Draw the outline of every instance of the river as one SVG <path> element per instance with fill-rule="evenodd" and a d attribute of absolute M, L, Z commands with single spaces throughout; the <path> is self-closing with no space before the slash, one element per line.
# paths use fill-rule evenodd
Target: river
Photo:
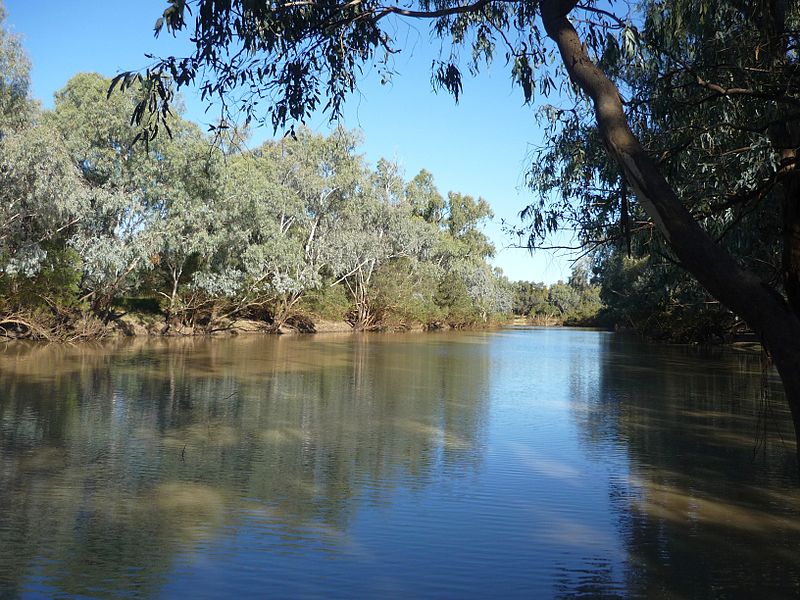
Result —
<path fill-rule="evenodd" d="M 12 343 L 0 348 L 0 598 L 78 597 L 133 598 L 322 597 L 326 598 L 793 597 L 800 595 L 800 500 L 793 437 L 779 382 L 754 352 L 653 345 L 601 331 L 516 328 L 490 332 L 339 335 L 129 340 L 72 346 Z"/>

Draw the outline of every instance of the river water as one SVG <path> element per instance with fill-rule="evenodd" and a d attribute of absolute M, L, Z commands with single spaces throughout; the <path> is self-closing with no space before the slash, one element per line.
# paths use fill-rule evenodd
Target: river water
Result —
<path fill-rule="evenodd" d="M 793 438 L 779 383 L 754 352 L 651 345 L 598 331 L 520 328 L 489 332 L 386 335 L 249 336 L 227 339 L 139 340 L 69 346 L 16 343 L 0 348 L 0 598 L 73 597 L 124 598 L 322 597 L 326 598 L 793 597 L 800 595 L 800 501 Z"/>

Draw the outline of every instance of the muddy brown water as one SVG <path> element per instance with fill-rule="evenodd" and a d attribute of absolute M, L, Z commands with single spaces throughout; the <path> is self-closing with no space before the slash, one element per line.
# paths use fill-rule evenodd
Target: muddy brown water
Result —
<path fill-rule="evenodd" d="M 0 347 L 0 598 L 76 597 L 133 598 L 322 597 L 326 598 L 793 597 L 800 595 L 800 501 L 793 438 L 779 383 L 770 371 L 764 377 L 758 353 L 650 345 L 601 331 L 514 328 L 493 332 L 384 335 L 250 336 L 228 339 L 140 340 L 70 346 L 15 343 Z"/>

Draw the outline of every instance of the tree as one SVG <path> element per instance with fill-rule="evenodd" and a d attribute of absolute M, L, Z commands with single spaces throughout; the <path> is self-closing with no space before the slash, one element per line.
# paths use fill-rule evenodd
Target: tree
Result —
<path fill-rule="evenodd" d="M 77 297 L 78 262 L 67 243 L 90 200 L 90 195 L 57 131 L 45 123 L 41 123 L 38 108 L 30 97 L 29 61 L 18 39 L 4 28 L 5 10 L 0 1 L 0 223 L 0 311 L 6 313 L 37 308 L 47 304 L 73 304 Z"/>
<path fill-rule="evenodd" d="M 784 292 L 782 269 L 783 227 L 781 145 L 772 141 L 774 125 L 794 116 L 790 70 L 762 64 L 765 54 L 763 31 L 754 16 L 767 4 L 719 2 L 700 4 L 673 1 L 644 3 L 633 21 L 640 23 L 638 31 L 626 25 L 620 38 L 605 36 L 601 62 L 622 88 L 632 129 L 650 155 L 658 157 L 659 167 L 685 206 L 711 236 L 746 268 Z M 538 244 L 551 223 L 561 227 L 565 219 L 576 227 L 586 245 L 612 244 L 597 255 L 599 272 L 611 274 L 605 295 L 610 312 L 619 303 L 621 323 L 631 325 L 625 315 L 639 314 L 632 320 L 651 334 L 702 339 L 711 333 L 721 334 L 738 326 L 735 317 L 726 311 L 687 274 L 680 262 L 632 195 L 613 158 L 608 155 L 590 103 L 578 99 L 569 110 L 546 105 L 540 113 L 549 137 L 533 159 L 528 179 L 541 198 L 549 200 L 528 208 L 533 220 L 533 244 Z M 647 294 L 634 294 L 634 284 L 626 290 L 618 268 L 622 262 L 620 252 L 637 261 L 638 281 L 652 280 Z M 732 94 L 719 94 L 718 82 L 734 90 Z M 772 82 L 761 81 L 769 71 Z M 779 92 L 775 80 L 785 87 Z"/>
<path fill-rule="evenodd" d="M 602 70 L 592 61 L 575 28 L 566 17 L 574 6 L 573 2 L 542 2 L 543 21 L 548 35 L 556 42 L 565 67 L 571 78 L 591 99 L 600 136 L 645 210 L 651 217 L 682 265 L 695 276 L 710 293 L 743 318 L 760 334 L 782 378 L 791 410 L 796 433 L 800 442 L 800 318 L 790 291 L 793 266 L 786 264 L 787 298 L 752 272 L 745 269 L 702 228 L 682 203 L 672 187 L 631 130 L 618 89 Z M 788 254 L 794 256 L 795 248 L 800 249 L 800 237 L 796 239 L 784 239 Z M 793 208 L 788 211 L 788 230 L 794 232 Z M 776 30 L 778 38 L 784 38 L 788 33 L 782 23 Z M 797 203 L 796 195 L 789 203 Z"/>
<path fill-rule="evenodd" d="M 0 237 L 0 289 L 11 305 L 7 308 L 18 310 L 37 306 L 60 297 L 67 303 L 74 302 L 76 289 L 72 289 L 73 296 L 67 298 L 69 288 L 77 288 L 75 280 L 80 266 L 69 249 L 69 239 L 88 207 L 91 196 L 85 186 L 66 149 L 53 129 L 44 125 L 36 125 L 9 132 L 0 139 L 0 219 L 4 224 Z"/>
<path fill-rule="evenodd" d="M 331 237 L 330 246 L 327 250 L 336 280 L 346 286 L 354 303 L 354 307 L 351 322 L 355 329 L 368 329 L 378 325 L 382 316 L 373 299 L 373 277 L 389 263 L 401 259 L 408 259 L 407 265 L 413 269 L 414 263 L 426 259 L 431 253 L 436 241 L 436 229 L 429 223 L 411 214 L 404 195 L 405 185 L 396 165 L 382 158 L 373 174 L 364 173 L 364 179 L 359 186 L 361 195 L 341 213 L 341 221 Z"/>
<path fill-rule="evenodd" d="M 30 97 L 30 63 L 18 37 L 14 35 L 4 27 L 6 14 L 4 5 L 0 1 L 0 139 L 7 132 L 29 124 L 36 110 L 36 106 Z"/>
<path fill-rule="evenodd" d="M 386 264 L 375 273 L 370 292 L 370 301 L 375 313 L 380 316 L 382 326 L 407 327 L 417 323 L 428 329 L 439 327 L 446 315 L 436 301 L 439 282 L 443 275 L 443 271 L 436 262 L 429 260 L 420 260 L 416 257 L 402 257 Z"/>
<path fill-rule="evenodd" d="M 444 199 L 436 187 L 432 174 L 423 168 L 406 186 L 405 196 L 411 205 L 412 213 L 430 223 L 440 225 L 444 218 L 443 213 L 446 205 Z"/>
<path fill-rule="evenodd" d="M 351 319 L 355 328 L 442 324 L 446 310 L 437 303 L 439 282 L 446 266 L 461 285 L 463 313 L 450 321 L 457 327 L 505 307 L 505 281 L 485 263 L 493 249 L 479 229 L 491 212 L 485 201 L 454 193 L 445 201 L 427 171 L 406 182 L 398 165 L 382 158 L 372 170 L 357 152 L 360 135 L 340 128 L 326 138 L 299 127 L 294 136 L 266 143 L 251 151 L 243 147 L 248 128 L 221 124 L 213 139 L 181 117 L 179 104 L 161 122 L 170 135 L 148 138 L 146 144 L 136 144 L 137 129 L 131 126 L 130 111 L 139 111 L 152 83 L 135 77 L 121 82 L 122 93 L 107 94 L 113 82 L 95 73 L 77 73 L 56 93 L 54 110 L 41 112 L 28 96 L 28 62 L 17 39 L 0 27 L 0 216 L 0 335 L 37 335 L 75 338 L 101 334 L 122 315 L 121 309 L 159 313 L 164 317 L 163 335 L 200 327 L 213 331 L 244 315 L 266 321 L 275 329 L 312 308 L 312 315 Z M 130 321 L 121 321 L 120 328 L 130 331 Z"/>
<path fill-rule="evenodd" d="M 515 282 L 512 287 L 513 309 L 514 314 L 527 317 L 533 323 L 546 325 L 554 323 L 571 324 L 584 324 L 595 323 L 602 306 L 600 294 L 600 286 L 590 281 L 586 261 L 578 261 L 574 266 L 567 283 L 560 281 L 549 286 L 542 283 L 524 282 Z"/>
<path fill-rule="evenodd" d="M 96 313 L 108 318 L 112 300 L 121 292 L 132 287 L 133 277 L 139 269 L 153 267 L 152 257 L 159 253 L 159 238 L 153 225 L 162 219 L 181 184 L 187 182 L 180 167 L 184 137 L 195 135 L 195 130 L 177 116 L 170 116 L 169 123 L 174 134 L 172 139 L 163 136 L 147 147 L 133 144 L 137 130 L 130 125 L 130 115 L 143 91 L 130 86 L 125 93 L 106 98 L 110 80 L 92 72 L 74 75 L 56 95 L 54 111 L 43 114 L 42 121 L 57 130 L 86 186 L 92 191 L 92 200 L 80 216 L 80 225 L 69 242 L 82 258 L 84 269 L 81 286 Z"/>
<path fill-rule="evenodd" d="M 274 282 L 284 288 L 279 291 L 282 305 L 277 314 L 279 324 L 289 316 L 289 312 L 307 290 L 321 287 L 327 271 L 337 279 L 342 271 L 335 248 L 341 230 L 347 228 L 348 217 L 359 196 L 366 175 L 361 157 L 354 153 L 361 137 L 355 132 L 339 128 L 326 138 L 302 128 L 296 138 L 288 138 L 268 146 L 276 166 L 276 178 L 283 189 L 287 190 L 277 215 L 281 228 L 287 232 L 292 248 L 283 253 L 286 261 L 276 272 Z"/>
<path fill-rule="evenodd" d="M 174 139 L 174 147 L 169 155 L 170 186 L 158 218 L 149 223 L 151 233 L 148 238 L 153 239 L 155 251 L 150 261 L 163 276 L 167 286 L 155 285 L 155 291 L 166 300 L 166 329 L 183 319 L 185 312 L 190 319 L 205 299 L 192 298 L 184 299 L 180 289 L 190 283 L 192 292 L 197 291 L 196 278 L 208 264 L 209 257 L 218 256 L 221 247 L 227 249 L 236 232 L 232 229 L 223 194 L 223 182 L 225 171 L 220 154 L 197 128 L 186 125 L 182 136 Z"/>
<path fill-rule="evenodd" d="M 237 301 L 239 307 L 261 308 L 271 315 L 273 328 L 279 329 L 290 315 L 292 308 L 305 292 L 320 285 L 319 265 L 305 257 L 315 255 L 309 251 L 314 243 L 306 223 L 306 207 L 297 189 L 290 184 L 292 180 L 287 174 L 299 167 L 296 153 L 266 143 L 252 152 L 244 152 L 231 157 L 225 175 L 225 186 L 220 207 L 226 223 L 222 236 L 231 241 L 221 248 L 222 252 L 206 276 L 203 285 L 207 287 L 213 281 L 223 285 L 224 294 Z"/>
<path fill-rule="evenodd" d="M 518 281 L 513 284 L 514 292 L 513 314 L 520 316 L 532 316 L 536 314 L 539 307 L 546 302 L 548 290 L 546 284 L 526 281 Z"/>

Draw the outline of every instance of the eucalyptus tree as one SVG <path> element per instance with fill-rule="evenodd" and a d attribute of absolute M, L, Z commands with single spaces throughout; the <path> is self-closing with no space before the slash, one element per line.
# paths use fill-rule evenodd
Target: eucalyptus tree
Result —
<path fill-rule="evenodd" d="M 70 303 L 76 299 L 68 296 L 74 285 L 76 262 L 66 246 L 66 242 L 89 201 L 89 194 L 56 131 L 39 121 L 37 106 L 30 96 L 30 64 L 18 38 L 4 27 L 5 11 L 0 1 L 0 223 L 0 301 L 4 306 L 0 310 L 17 310 L 55 301 Z"/>
<path fill-rule="evenodd" d="M 356 132 L 339 128 L 326 137 L 301 129 L 294 138 L 268 143 L 263 150 L 274 164 L 274 180 L 281 190 L 276 216 L 286 241 L 279 258 L 285 260 L 273 277 L 273 282 L 280 287 L 276 314 L 279 322 L 284 320 L 306 291 L 323 285 L 325 274 L 336 276 L 341 270 L 336 251 L 332 249 L 360 197 L 365 178 L 365 170 L 362 159 L 355 151 L 361 139 Z"/>
<path fill-rule="evenodd" d="M 10 130 L 29 125 L 36 110 L 36 106 L 30 95 L 30 63 L 19 38 L 7 29 L 5 25 L 6 12 L 4 4 L 0 1 L 0 138 Z"/>
<path fill-rule="evenodd" d="M 137 131 L 130 123 L 130 114 L 138 101 L 137 90 L 130 88 L 123 94 L 106 95 L 111 81 L 97 74 L 82 73 L 71 78 L 63 88 L 55 93 L 55 111 L 44 115 L 42 120 L 58 130 L 86 184 L 96 193 L 81 219 L 81 225 L 70 242 L 83 259 L 84 269 L 82 284 L 86 297 L 98 313 L 105 314 L 115 296 L 134 285 L 132 276 L 139 270 L 153 267 L 152 258 L 158 254 L 160 240 L 154 224 L 163 218 L 178 178 L 173 166 L 172 154 L 180 149 L 175 140 L 164 136 L 147 147 L 133 144 Z M 187 127 L 175 117 L 169 120 L 176 138 L 181 139 Z"/>
<path fill-rule="evenodd" d="M 413 179 L 406 184 L 405 196 L 411 205 L 411 210 L 414 215 L 438 226 L 443 223 L 446 201 L 436 187 L 433 176 L 429 171 L 422 169 Z"/>
<path fill-rule="evenodd" d="M 364 172 L 364 179 L 360 186 L 360 198 L 349 206 L 334 232 L 328 251 L 336 282 L 346 286 L 354 304 L 351 322 L 355 329 L 369 329 L 380 323 L 381 315 L 374 301 L 373 279 L 376 273 L 393 261 L 406 259 L 402 264 L 413 273 L 418 263 L 427 259 L 431 254 L 437 238 L 436 227 L 413 215 L 409 203 L 405 201 L 405 184 L 396 165 L 381 158 L 374 173 Z"/>
<path fill-rule="evenodd" d="M 335 231 L 343 225 L 342 216 L 358 197 L 363 168 L 361 158 L 354 152 L 359 139 L 355 133 L 340 129 L 325 137 L 301 128 L 295 137 L 267 142 L 252 151 L 241 151 L 228 157 L 222 170 L 220 198 L 210 207 L 216 222 L 211 246 L 205 254 L 205 262 L 194 276 L 193 287 L 212 298 L 227 298 L 230 304 L 228 312 L 261 308 L 270 313 L 273 327 L 279 328 L 292 313 L 307 291 L 320 288 L 336 268 L 330 248 Z"/>
<path fill-rule="evenodd" d="M 208 303 L 208 297 L 196 297 L 200 286 L 195 285 L 197 275 L 207 271 L 211 257 L 218 255 L 221 247 L 228 248 L 231 236 L 230 221 L 225 211 L 224 180 L 227 169 L 220 151 L 194 124 L 184 123 L 173 138 L 171 151 L 161 157 L 168 180 L 162 204 L 159 208 L 160 216 L 148 225 L 152 230 L 151 236 L 155 241 L 156 253 L 148 259 L 164 277 L 167 288 L 154 290 L 166 300 L 167 328 L 174 321 L 180 321 L 184 312 L 190 319 L 200 306 Z"/>
<path fill-rule="evenodd" d="M 440 302 L 447 310 L 450 323 L 469 323 L 475 320 L 486 322 L 492 313 L 509 311 L 495 309 L 490 299 L 495 297 L 495 279 L 487 259 L 494 256 L 494 246 L 481 229 L 484 224 L 494 216 L 487 200 L 451 191 L 447 195 L 443 208 L 439 211 L 441 232 L 436 253 L 439 264 L 448 275 L 442 278 L 439 293 Z"/>
<path fill-rule="evenodd" d="M 443 309 L 437 302 L 437 294 L 441 280 L 445 272 L 430 255 L 426 260 L 415 257 L 403 257 L 394 259 L 385 264 L 374 274 L 369 292 L 370 305 L 374 314 L 379 316 L 382 327 L 404 328 L 418 324 L 427 329 L 438 328 L 445 320 L 446 315 Z"/>
<path fill-rule="evenodd" d="M 303 231 L 302 239 L 305 259 L 316 268 L 323 268 L 327 236 L 336 228 L 340 213 L 358 199 L 359 189 L 363 183 L 364 169 L 362 158 L 355 152 L 361 140 L 358 133 L 339 127 L 327 137 L 302 129 L 293 137 L 287 137 L 268 146 L 273 158 L 278 164 L 277 181 L 293 190 L 301 204 L 298 225 Z"/>
<path fill-rule="evenodd" d="M 186 293 L 195 297 L 189 304 L 197 308 L 205 303 L 212 307 L 212 313 L 221 312 L 230 316 L 256 304 L 264 304 L 272 299 L 267 295 L 269 267 L 254 259 L 265 239 L 270 241 L 277 226 L 269 194 L 274 187 L 265 175 L 259 160 L 246 153 L 233 154 L 217 162 L 214 175 L 206 194 L 193 194 L 186 197 L 193 210 L 188 212 L 175 202 L 166 222 L 176 222 L 183 229 L 174 233 L 186 247 L 182 254 L 191 268 L 183 277 L 187 280 Z M 207 139 L 204 153 L 216 153 Z"/>
<path fill-rule="evenodd" d="M 84 184 L 69 154 L 52 128 L 42 125 L 35 125 L 6 133 L 0 140 L 0 219 L 3 225 L 0 235 L 0 280 L 11 298 L 15 298 L 20 287 L 44 270 L 62 279 L 80 266 L 66 253 L 68 236 L 83 217 L 92 197 Z M 25 299 L 28 305 L 40 304 L 46 295 L 62 295 L 50 285 L 39 280 L 36 295 L 40 296 L 38 301 L 31 297 Z"/>
<path fill-rule="evenodd" d="M 486 200 L 480 197 L 476 199 L 471 196 L 455 192 L 449 192 L 446 204 L 446 212 L 443 223 L 451 238 L 456 242 L 454 252 L 459 258 L 481 261 L 494 256 L 495 250 L 493 245 L 486 235 L 481 231 L 482 226 L 494 216 L 492 209 Z"/>
<path fill-rule="evenodd" d="M 381 202 L 391 205 L 397 205 L 408 203 L 406 184 L 403 177 L 403 169 L 397 162 L 389 160 L 385 158 L 380 158 L 377 163 L 376 168 L 372 176 L 372 184 L 373 192 Z"/>
<path fill-rule="evenodd" d="M 281 174 L 285 167 L 276 156 L 275 148 L 268 144 L 252 153 L 245 153 L 231 158 L 226 175 L 225 198 L 225 212 L 231 216 L 227 229 L 237 241 L 231 247 L 238 247 L 237 262 L 232 270 L 219 274 L 231 281 L 229 293 L 239 297 L 243 306 L 262 306 L 271 311 L 274 325 L 278 329 L 290 315 L 292 309 L 306 291 L 319 285 L 318 265 L 306 259 L 306 246 L 309 234 L 301 224 L 306 214 L 304 205 L 297 192 Z M 313 250 L 309 244 L 309 256 Z"/>
<path fill-rule="evenodd" d="M 547 297 L 547 287 L 544 283 L 540 283 L 527 281 L 518 281 L 513 284 L 513 314 L 526 317 L 535 315 L 539 306 L 546 303 Z"/>
<path fill-rule="evenodd" d="M 410 4 L 367 0 L 355 3 L 323 2 L 254 2 L 242 0 L 220 3 L 210 0 L 173 0 L 155 26 L 176 33 L 188 27 L 189 14 L 193 15 L 193 54 L 159 60 L 150 71 L 154 93 L 151 104 L 164 116 L 171 97 L 163 79 L 170 78 L 179 86 L 197 84 L 206 96 L 237 97 L 236 107 L 244 106 L 248 118 L 257 117 L 258 99 L 269 99 L 268 118 L 276 128 L 303 119 L 321 107 L 338 116 L 346 96 L 355 89 L 359 70 L 374 65 L 386 76 L 403 35 L 399 21 L 430 20 L 432 33 L 443 41 L 443 58 L 433 61 L 433 81 L 458 98 L 463 86 L 458 50 L 468 48 L 468 66 L 473 73 L 496 54 L 498 43 L 504 49 L 512 80 L 520 85 L 525 100 L 530 102 L 536 90 L 546 93 L 555 87 L 551 57 L 560 57 L 560 69 L 591 103 L 598 134 L 639 203 L 668 244 L 677 259 L 715 297 L 748 322 L 760 334 L 783 380 L 796 429 L 800 437 L 800 316 L 794 264 L 800 265 L 800 208 L 793 192 L 797 141 L 792 138 L 794 117 L 778 118 L 770 142 L 777 147 L 787 191 L 784 207 L 783 268 L 785 294 L 742 265 L 701 226 L 631 127 L 614 69 L 605 63 L 605 40 L 617 30 L 624 41 L 632 36 L 625 19 L 591 1 L 579 6 L 577 0 L 542 0 L 536 1 L 480 0 L 464 3 L 453 0 L 426 0 Z M 715 71 L 718 81 L 686 69 L 685 74 L 694 76 L 691 85 L 704 86 L 710 95 L 730 100 L 735 96 L 765 98 L 784 107 L 796 102 L 795 58 L 797 5 L 780 0 L 761 0 L 755 3 L 679 1 L 677 5 L 647 1 L 657 15 L 682 14 L 713 29 L 713 23 L 703 19 L 719 5 L 724 5 L 728 23 L 739 22 L 742 37 L 719 35 L 721 42 L 752 52 L 733 69 Z M 693 31 L 683 39 L 698 42 Z"/>
<path fill-rule="evenodd" d="M 775 85 L 788 76 L 791 68 L 755 64 L 766 57 L 765 39 L 763 22 L 770 4 L 718 2 L 699 8 L 693 3 L 674 1 L 663 3 L 643 3 L 639 31 L 625 26 L 622 40 L 606 36 L 601 57 L 606 70 L 615 75 L 627 98 L 626 105 L 632 127 L 647 152 L 658 157 L 660 168 L 685 205 L 707 232 L 745 267 L 781 290 L 784 286 L 782 247 L 787 213 L 781 206 L 784 186 L 789 183 L 781 157 L 786 143 L 776 143 L 776 128 L 796 112 L 790 84 L 781 91 Z M 614 263 L 600 270 L 609 273 L 605 294 L 610 308 L 617 302 L 627 315 L 638 314 L 635 321 L 664 331 L 671 321 L 677 335 L 718 327 L 721 331 L 736 325 L 736 319 L 725 311 L 688 275 L 635 197 L 606 148 L 589 102 L 579 100 L 568 110 L 546 105 L 540 115 L 548 130 L 548 139 L 533 159 L 528 179 L 543 200 L 526 211 L 532 218 L 532 243 L 539 244 L 542 235 L 568 221 L 576 226 L 586 245 L 613 244 L 617 250 L 600 252 L 600 260 Z M 642 276 L 651 280 L 648 294 L 633 294 Z M 649 306 L 652 314 L 630 305 L 634 296 Z M 615 253 L 647 258 L 643 261 L 625 261 Z M 769 86 L 764 79 L 765 67 L 775 78 Z M 618 268 L 626 262 L 637 267 L 630 270 Z M 717 85 L 721 82 L 733 91 L 728 93 Z"/>
<path fill-rule="evenodd" d="M 447 312 L 442 305 L 442 297 L 439 290 L 446 275 L 445 264 L 449 256 L 447 241 L 449 237 L 444 228 L 444 224 L 447 202 L 437 187 L 432 174 L 424 168 L 405 184 L 403 195 L 412 219 L 420 219 L 436 230 L 436 237 L 433 247 L 424 260 L 399 260 L 380 271 L 375 287 L 374 303 L 383 312 L 400 318 L 418 321 L 431 328 L 441 326 L 446 320 Z"/>
<path fill-rule="evenodd" d="M 513 306 L 512 292 L 508 280 L 502 273 L 492 269 L 489 264 L 484 261 L 479 262 L 463 261 L 455 264 L 456 272 L 460 275 L 466 286 L 466 292 L 481 322 L 488 323 L 493 315 L 507 315 L 511 314 Z"/>
<path fill-rule="evenodd" d="M 428 324 L 436 323 L 444 317 L 453 325 L 464 325 L 476 320 L 485 322 L 494 314 L 510 312 L 507 293 L 498 276 L 493 272 L 486 259 L 494 254 L 494 248 L 480 228 L 493 215 L 486 200 L 451 191 L 445 201 L 436 188 L 431 174 L 424 170 L 408 183 L 404 182 L 399 167 L 382 158 L 360 187 L 361 201 L 352 205 L 337 228 L 330 247 L 331 261 L 338 283 L 345 285 L 354 304 L 351 321 L 356 329 L 366 329 L 379 325 L 393 313 L 415 315 Z M 436 287 L 450 285 L 450 294 L 437 293 Z M 456 302 L 462 306 L 461 311 L 450 310 Z"/>

